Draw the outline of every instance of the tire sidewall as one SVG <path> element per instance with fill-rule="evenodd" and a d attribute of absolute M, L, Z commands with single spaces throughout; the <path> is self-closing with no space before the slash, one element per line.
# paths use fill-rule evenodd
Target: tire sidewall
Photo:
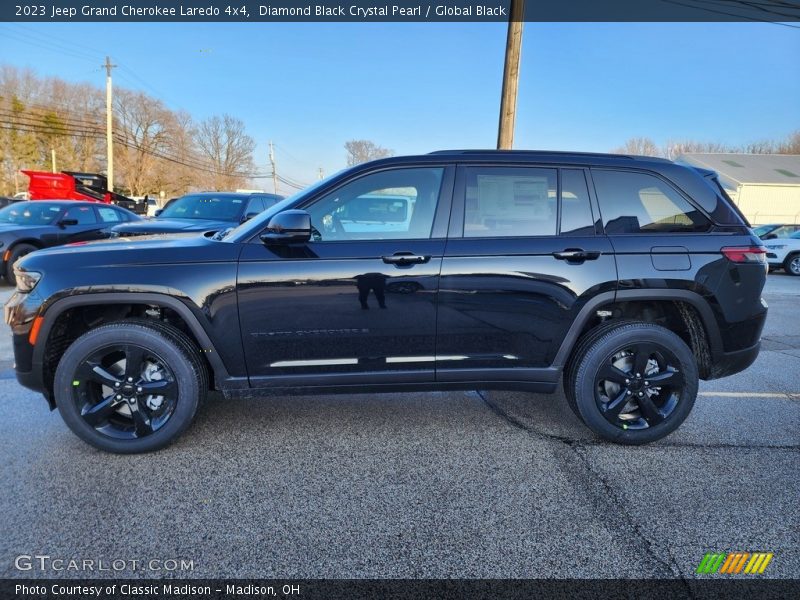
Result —
<path fill-rule="evenodd" d="M 784 266 L 784 271 L 788 274 L 792 276 L 800 276 L 800 272 L 795 272 L 791 269 L 791 265 L 794 260 L 800 258 L 800 254 L 796 253 L 789 255 L 786 259 Z"/>
<path fill-rule="evenodd" d="M 30 244 L 23 243 L 12 246 L 10 258 L 6 263 L 6 269 L 5 276 L 8 283 L 12 285 L 16 284 L 13 268 L 16 261 L 22 256 L 24 256 L 39 249 L 39 248 Z"/>
<path fill-rule="evenodd" d="M 577 408 L 585 424 L 596 433 L 609 440 L 626 444 L 645 444 L 665 437 L 679 427 L 689 414 L 696 399 L 698 388 L 698 372 L 694 356 L 683 340 L 672 332 L 659 326 L 642 324 L 637 326 L 629 326 L 614 330 L 597 341 L 586 353 L 577 370 L 574 385 Z M 665 421 L 656 426 L 641 430 L 623 429 L 607 421 L 597 405 L 594 388 L 596 375 L 601 365 L 610 357 L 636 343 L 641 342 L 655 344 L 663 347 L 673 353 L 679 362 L 678 366 L 684 377 L 685 384 L 674 410 Z"/>
<path fill-rule="evenodd" d="M 139 326 L 104 328 L 88 332 L 73 343 L 64 354 L 57 367 L 54 382 L 54 393 L 58 409 L 64 421 L 75 434 L 91 445 L 99 449 L 116 453 L 135 453 L 152 451 L 165 447 L 181 434 L 193 420 L 198 404 L 200 392 L 196 374 L 191 364 L 176 345 L 156 331 Z M 178 397 L 173 414 L 163 426 L 152 434 L 140 439 L 126 440 L 115 439 L 98 432 L 81 417 L 74 396 L 73 379 L 78 366 L 92 353 L 104 347 L 112 347 L 128 343 L 135 344 L 150 350 L 162 358 L 173 372 L 178 388 Z"/>

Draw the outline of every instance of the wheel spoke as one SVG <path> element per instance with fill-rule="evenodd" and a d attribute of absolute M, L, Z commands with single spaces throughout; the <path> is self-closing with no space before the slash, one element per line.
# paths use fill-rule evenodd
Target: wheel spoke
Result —
<path fill-rule="evenodd" d="M 114 413 L 120 402 L 117 400 L 113 394 L 94 405 L 86 407 L 82 410 L 81 415 L 91 426 L 96 426 L 106 421 L 111 414 Z"/>
<path fill-rule="evenodd" d="M 77 373 L 78 379 L 84 381 L 92 381 L 113 388 L 115 384 L 120 383 L 120 379 L 101 366 L 97 363 L 87 361 L 81 365 Z"/>
<path fill-rule="evenodd" d="M 140 383 L 139 385 L 142 389 L 142 394 L 170 396 L 174 395 L 176 388 L 174 381 L 164 380 L 157 380 L 155 381 L 145 381 Z"/>
<path fill-rule="evenodd" d="M 600 370 L 598 375 L 600 380 L 604 380 L 619 384 L 624 385 L 630 376 L 618 368 L 607 362 Z"/>
<path fill-rule="evenodd" d="M 151 434 L 153 430 L 152 424 L 150 419 L 146 413 L 140 406 L 137 401 L 128 405 L 130 408 L 133 421 L 137 437 L 142 437 Z"/>
<path fill-rule="evenodd" d="M 126 361 L 125 374 L 126 379 L 132 379 L 134 381 L 138 381 L 141 376 L 145 354 L 145 350 L 139 346 L 131 345 L 125 345 L 123 349 Z"/>
<path fill-rule="evenodd" d="M 616 398 L 608 402 L 605 408 L 606 415 L 613 418 L 617 418 L 628 401 L 629 396 L 626 389 L 622 389 Z"/>
<path fill-rule="evenodd" d="M 644 394 L 643 396 L 636 398 L 643 417 L 651 427 L 656 425 L 663 421 L 663 416 L 648 395 Z"/>
<path fill-rule="evenodd" d="M 673 388 L 679 388 L 683 386 L 684 378 L 682 373 L 670 367 L 661 372 L 654 375 L 648 375 L 648 381 L 651 387 L 667 386 Z"/>

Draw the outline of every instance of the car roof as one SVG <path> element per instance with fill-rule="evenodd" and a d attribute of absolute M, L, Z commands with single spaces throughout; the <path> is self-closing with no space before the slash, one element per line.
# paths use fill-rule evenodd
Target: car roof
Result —
<path fill-rule="evenodd" d="M 448 162 L 480 162 L 537 163 L 568 164 L 588 166 L 625 166 L 650 167 L 656 169 L 665 165 L 674 165 L 673 161 L 658 157 L 631 155 L 583 152 L 573 152 L 542 150 L 502 150 L 480 149 L 453 149 L 451 150 L 440 150 L 426 154 L 389 157 L 365 163 L 374 166 L 384 164 L 388 166 L 394 164 L 440 162 L 444 159 Z"/>

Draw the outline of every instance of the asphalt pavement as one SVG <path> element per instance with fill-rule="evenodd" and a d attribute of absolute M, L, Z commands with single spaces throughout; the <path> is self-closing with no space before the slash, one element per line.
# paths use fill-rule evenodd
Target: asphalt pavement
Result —
<path fill-rule="evenodd" d="M 770 306 L 762 354 L 752 368 L 731 378 L 701 383 L 701 396 L 686 423 L 669 438 L 645 447 L 622 447 L 597 440 L 570 412 L 562 395 L 485 392 L 289 397 L 231 401 L 212 396 L 189 431 L 172 447 L 154 454 L 121 457 L 95 451 L 73 435 L 40 397 L 15 383 L 8 327 L 0 327 L 0 559 L 0 577 L 64 576 L 346 578 L 516 578 L 561 577 L 692 578 L 705 552 L 773 552 L 775 556 L 762 577 L 800 577 L 800 279 L 773 273 L 764 294 Z M 92 560 L 92 569 L 70 569 L 58 559 Z M 49 555 L 23 572 L 17 556 Z M 11 290 L 1 288 L 0 298 L 4 303 Z"/>

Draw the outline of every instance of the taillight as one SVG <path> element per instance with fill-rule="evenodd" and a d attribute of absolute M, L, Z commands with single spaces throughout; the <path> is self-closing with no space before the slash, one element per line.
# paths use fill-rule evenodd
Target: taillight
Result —
<path fill-rule="evenodd" d="M 724 256 L 733 262 L 738 263 L 747 263 L 766 264 L 767 260 L 766 255 L 767 251 L 764 246 L 744 246 L 740 247 L 724 247 L 720 250 Z"/>

